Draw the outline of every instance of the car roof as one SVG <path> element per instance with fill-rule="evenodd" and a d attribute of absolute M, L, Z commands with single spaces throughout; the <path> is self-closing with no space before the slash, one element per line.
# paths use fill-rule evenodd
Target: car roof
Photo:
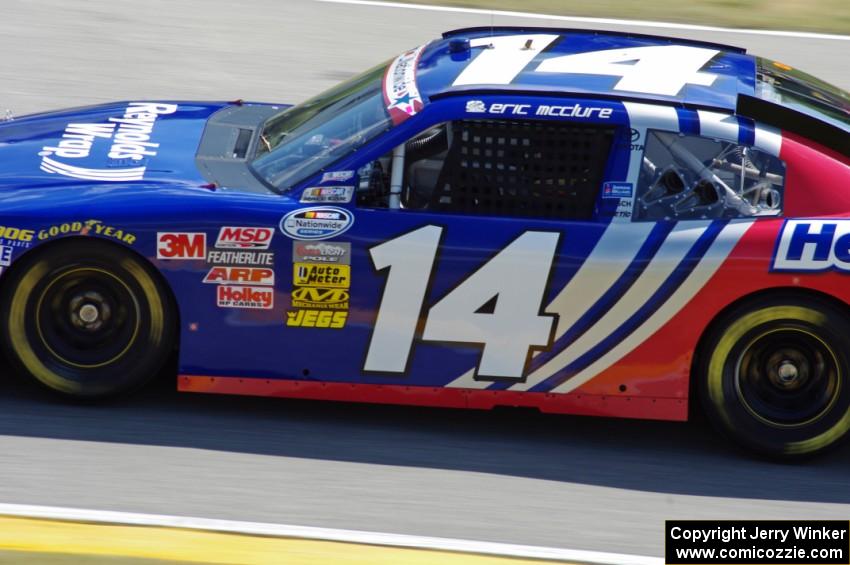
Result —
<path fill-rule="evenodd" d="M 591 30 L 524 27 L 477 27 L 453 30 L 425 46 L 419 56 L 416 79 L 420 92 L 429 99 L 461 93 L 478 92 L 553 94 L 574 94 L 642 101 L 660 101 L 698 107 L 735 111 L 739 95 L 754 96 L 757 61 L 742 48 L 714 43 L 648 35 Z M 664 88 L 669 78 L 678 74 L 682 79 L 681 88 Z M 584 58 L 566 57 L 585 53 Z M 566 64 L 572 71 L 561 72 Z"/>

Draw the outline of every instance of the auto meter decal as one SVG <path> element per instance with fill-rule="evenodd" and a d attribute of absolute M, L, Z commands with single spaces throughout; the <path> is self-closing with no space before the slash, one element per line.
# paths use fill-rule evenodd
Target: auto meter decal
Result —
<path fill-rule="evenodd" d="M 347 210 L 335 207 L 312 207 L 293 211 L 284 216 L 280 223 L 281 232 L 293 239 L 300 240 L 324 240 L 340 235 L 349 229 L 354 224 L 354 216 Z"/>
<path fill-rule="evenodd" d="M 159 144 L 150 141 L 159 115 L 174 114 L 178 109 L 178 105 L 168 104 L 135 102 L 129 104 L 122 116 L 108 118 L 106 123 L 72 123 L 67 125 L 61 139 L 53 145 L 44 146 L 39 154 L 41 158 L 41 170 L 45 172 L 78 179 L 111 182 L 121 182 L 142 180 L 146 170 L 146 159 L 157 155 Z M 79 166 L 74 160 L 86 159 L 95 151 L 105 152 L 111 163 L 122 164 L 106 168 L 88 168 Z"/>
<path fill-rule="evenodd" d="M 423 107 L 424 103 L 416 84 L 416 68 L 421 54 L 425 47 L 424 45 L 417 48 L 403 53 L 392 62 L 388 68 L 384 78 L 384 98 L 386 105 L 394 124 L 398 124 L 420 111 Z"/>

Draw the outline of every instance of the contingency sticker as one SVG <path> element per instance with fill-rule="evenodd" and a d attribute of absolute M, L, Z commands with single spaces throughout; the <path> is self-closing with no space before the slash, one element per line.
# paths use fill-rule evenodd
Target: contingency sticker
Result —
<path fill-rule="evenodd" d="M 351 244 L 347 242 L 335 242 L 293 242 L 293 290 L 291 296 L 291 310 L 287 312 L 286 325 L 292 327 L 306 327 L 336 329 L 343 328 L 347 320 L 350 301 L 351 269 L 350 264 Z"/>

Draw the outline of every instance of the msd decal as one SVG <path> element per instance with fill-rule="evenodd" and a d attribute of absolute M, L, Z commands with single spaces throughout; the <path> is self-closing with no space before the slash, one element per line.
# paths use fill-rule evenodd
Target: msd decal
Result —
<path fill-rule="evenodd" d="M 398 124 L 420 111 L 423 107 L 424 103 L 416 84 L 416 70 L 421 54 L 425 47 L 424 45 L 415 49 L 405 52 L 394 60 L 388 68 L 384 80 L 384 100 L 394 123 Z"/>
<path fill-rule="evenodd" d="M 263 268 L 233 267 L 221 266 L 223 267 L 212 267 L 203 280 L 204 283 L 221 284 L 251 284 L 267 286 L 273 286 L 275 281 L 274 273 L 273 269 Z"/>
<path fill-rule="evenodd" d="M 268 310 L 273 308 L 274 298 L 274 292 L 272 288 L 264 287 L 257 288 L 250 286 L 232 286 L 222 285 L 217 288 L 217 306 L 223 308 L 262 309 Z"/>
<path fill-rule="evenodd" d="M 141 103 L 136 102 L 128 105 L 124 115 L 117 117 L 110 117 L 106 123 L 75 123 L 67 126 L 60 141 L 53 146 L 44 146 L 39 154 L 41 158 L 41 171 L 78 179 L 113 182 L 121 182 L 142 180 L 146 169 L 143 160 L 157 155 L 159 144 L 150 141 L 159 115 L 174 114 L 179 106 L 171 104 Z M 74 160 L 88 158 L 97 145 L 110 143 L 106 150 L 108 159 L 118 162 L 130 161 L 138 165 L 130 167 L 86 168 L 62 160 Z"/>
<path fill-rule="evenodd" d="M 220 229 L 215 245 L 216 248 L 226 248 L 252 250 L 261 250 L 268 249 L 274 234 L 273 228 L 253 227 L 233 227 L 227 226 Z"/>
<path fill-rule="evenodd" d="M 182 260 L 199 259 L 204 259 L 206 255 L 206 233 L 170 232 L 159 232 L 157 235 L 157 259 L 178 259 Z"/>
<path fill-rule="evenodd" d="M 850 271 L 850 220 L 786 220 L 780 234 L 772 267 L 773 271 L 822 271 L 832 269 L 843 271 Z"/>

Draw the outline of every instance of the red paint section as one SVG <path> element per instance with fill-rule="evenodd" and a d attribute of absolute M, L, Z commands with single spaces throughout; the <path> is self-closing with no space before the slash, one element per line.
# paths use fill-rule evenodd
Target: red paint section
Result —
<path fill-rule="evenodd" d="M 456 408 L 489 409 L 499 406 L 532 407 L 548 413 L 564 413 L 594 416 L 684 421 L 687 417 L 687 400 L 679 398 L 641 398 L 619 393 L 615 396 L 595 395 L 577 393 L 558 394 L 405 386 L 339 383 L 252 378 L 181 375 L 178 379 L 178 391 L 194 392 L 355 402 L 411 405 Z"/>
<path fill-rule="evenodd" d="M 783 132 L 783 141 L 780 153 L 781 159 L 786 162 L 785 213 L 786 217 L 809 217 L 843 215 L 850 211 L 850 159 L 815 143 L 788 132 Z"/>

